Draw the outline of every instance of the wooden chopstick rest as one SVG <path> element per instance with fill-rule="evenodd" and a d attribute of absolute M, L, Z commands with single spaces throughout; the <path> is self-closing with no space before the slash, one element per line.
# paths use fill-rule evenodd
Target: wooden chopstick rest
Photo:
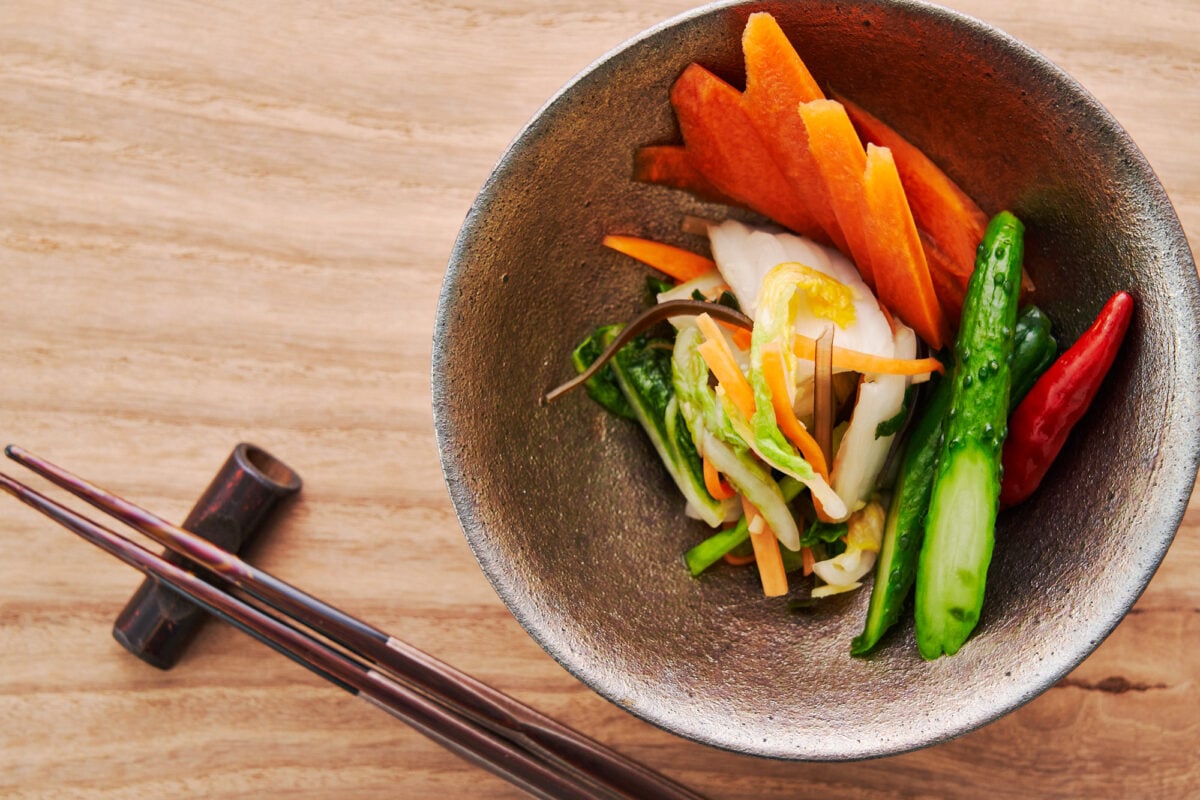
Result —
<path fill-rule="evenodd" d="M 238 553 L 263 527 L 280 502 L 301 490 L 301 478 L 296 472 L 261 448 L 241 442 L 234 449 L 193 507 L 182 527 L 232 553 Z M 151 578 L 141 584 L 117 618 L 113 630 L 114 638 L 132 653 L 148 663 L 165 670 L 176 664 L 208 613 Z M 163 555 L 175 565 L 187 567 L 186 559 L 171 552 Z"/>

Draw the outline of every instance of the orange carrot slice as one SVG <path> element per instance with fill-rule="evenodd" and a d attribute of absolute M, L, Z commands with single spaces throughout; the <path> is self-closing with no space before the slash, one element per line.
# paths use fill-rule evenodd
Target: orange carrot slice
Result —
<path fill-rule="evenodd" d="M 935 292 L 922 245 L 895 162 L 889 149 L 868 144 L 864 174 L 864 216 L 879 299 L 920 336 L 933 350 L 940 350 L 950 338 L 949 327 Z"/>
<path fill-rule="evenodd" d="M 765 12 L 757 12 L 750 15 L 743 33 L 742 44 L 746 73 L 746 85 L 742 105 L 784 175 L 824 231 L 839 249 L 846 251 L 846 244 L 826 187 L 808 145 L 806 129 L 796 110 L 799 103 L 822 99 L 825 95 L 773 16 Z"/>
<path fill-rule="evenodd" d="M 685 148 L 680 145 L 647 145 L 639 148 L 635 154 L 634 177 L 636 181 L 664 186 L 685 191 L 702 200 L 728 205 L 745 207 L 742 203 L 719 189 L 694 166 Z"/>
<path fill-rule="evenodd" d="M 695 319 L 706 340 L 698 345 L 697 349 L 733 404 L 748 420 L 752 418 L 755 410 L 755 402 L 752 388 L 739 367 L 729 347 L 716 322 L 707 314 L 701 314 Z"/>
<path fill-rule="evenodd" d="M 776 105 L 778 111 L 793 117 L 796 104 L 826 97 L 818 83 L 806 66 L 774 17 L 768 12 L 755 12 L 749 16 L 743 33 L 742 44 L 746 68 L 746 96 L 752 95 L 768 104 Z M 782 90 L 784 96 L 773 98 L 766 97 L 774 89 Z"/>
<path fill-rule="evenodd" d="M 706 489 L 713 498 L 719 501 L 732 498 L 736 493 L 729 484 L 722 479 L 717 469 L 708 458 L 704 457 L 702 461 L 702 471 Z"/>
<path fill-rule="evenodd" d="M 890 149 L 906 193 L 916 225 L 925 232 L 948 258 L 948 262 L 937 266 L 953 270 L 947 277 L 960 283 L 964 292 L 975 263 L 976 252 L 989 219 L 978 205 L 923 152 L 889 126 L 862 108 L 843 98 L 839 98 L 864 140 Z"/>
<path fill-rule="evenodd" d="M 827 242 L 826 236 L 773 160 L 762 139 L 743 109 L 741 92 L 698 64 L 690 64 L 672 86 L 671 98 L 690 161 L 700 173 L 723 192 L 737 199 L 752 209 L 801 234 Z"/>
<path fill-rule="evenodd" d="M 731 553 L 725 553 L 723 559 L 728 563 L 735 566 L 741 566 L 750 564 L 755 562 L 755 557 L 753 554 L 745 555 L 738 555 Z"/>
<path fill-rule="evenodd" d="M 929 374 L 933 372 L 944 372 L 944 366 L 937 358 L 905 359 L 887 358 L 840 347 L 835 345 L 832 350 L 833 366 L 839 368 L 855 372 L 876 374 L 913 376 Z M 797 357 L 812 361 L 816 359 L 816 339 L 796 333 L 793 344 L 793 351 Z"/>
<path fill-rule="evenodd" d="M 750 537 L 765 597 L 773 597 L 787 595 L 788 582 L 778 539 L 756 508 L 743 498 L 744 511 L 751 522 Z"/>
<path fill-rule="evenodd" d="M 804 546 L 801 551 L 802 559 L 802 575 L 807 576 L 812 574 L 815 563 L 815 555 L 810 547 Z"/>
<path fill-rule="evenodd" d="M 655 241 L 632 236 L 610 235 L 605 236 L 602 241 L 604 245 L 644 263 L 681 282 L 691 280 L 715 269 L 716 265 L 712 259 L 678 247 Z"/>
<path fill-rule="evenodd" d="M 833 100 L 816 100 L 799 104 L 798 110 L 806 131 L 810 150 L 828 192 L 833 209 L 846 241 L 849 256 L 854 260 L 865 281 L 874 289 L 875 281 L 868 239 L 862 215 L 863 197 L 863 178 L 866 156 L 860 140 L 843 107 Z"/>
<path fill-rule="evenodd" d="M 752 342 L 752 331 L 742 327 L 729 323 L 718 321 L 721 326 L 730 332 L 731 336 L 735 345 L 743 350 L 749 350 Z"/>
<path fill-rule="evenodd" d="M 927 256 L 939 298 L 948 316 L 956 321 L 960 315 L 962 298 L 975 263 L 976 250 L 988 222 L 987 215 L 970 196 L 922 151 L 891 127 L 864 109 L 843 97 L 837 96 L 864 140 L 891 149 L 918 228 L 941 253 Z M 1026 298 L 1035 286 L 1027 272 L 1022 271 L 1022 293 Z"/>
<path fill-rule="evenodd" d="M 961 279 L 961 271 L 950 258 L 925 231 L 920 231 L 922 246 L 924 250 L 935 292 L 949 322 L 955 324 L 960 319 L 962 306 L 965 299 L 966 285 Z"/>
<path fill-rule="evenodd" d="M 762 352 L 762 373 L 771 393 L 772 405 L 778 427 L 791 442 L 796 445 L 804 459 L 825 479 L 829 479 L 829 471 L 825 455 L 816 441 L 796 416 L 790 402 L 783 359 L 778 344 L 764 348 Z"/>

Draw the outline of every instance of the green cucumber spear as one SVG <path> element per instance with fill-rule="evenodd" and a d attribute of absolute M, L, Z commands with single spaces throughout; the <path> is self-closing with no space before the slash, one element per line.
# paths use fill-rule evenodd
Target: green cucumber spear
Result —
<path fill-rule="evenodd" d="M 1002 212 L 991 220 L 981 243 L 967 291 L 955 352 L 954 383 L 917 571 L 915 595 L 916 638 L 920 653 L 927 659 L 955 654 L 975 628 L 982 608 L 986 576 L 992 553 L 1000 484 L 1000 460 L 1006 429 L 1011 383 L 1011 364 L 1023 254 L 1023 224 L 1009 212 Z"/>

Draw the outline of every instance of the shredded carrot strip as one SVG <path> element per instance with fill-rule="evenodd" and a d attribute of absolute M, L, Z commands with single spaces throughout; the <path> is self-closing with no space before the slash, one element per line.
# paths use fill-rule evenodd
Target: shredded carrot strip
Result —
<path fill-rule="evenodd" d="M 729 499 L 735 495 L 733 488 L 725 481 L 721 477 L 717 469 L 707 457 L 702 457 L 703 476 L 706 488 L 711 496 L 718 501 Z"/>
<path fill-rule="evenodd" d="M 762 354 L 763 375 L 771 392 L 777 425 L 789 440 L 798 447 L 803 457 L 824 480 L 829 481 L 829 472 L 828 459 L 823 448 L 795 415 L 788 399 L 786 379 L 782 358 L 777 345 L 766 347 Z M 832 521 L 815 495 L 814 495 L 812 499 L 817 516 L 824 521 Z"/>
<path fill-rule="evenodd" d="M 759 526 L 752 525 L 750 537 L 765 597 L 773 597 L 786 595 L 788 591 L 788 581 L 778 540 L 771 528 L 763 521 L 760 532 L 755 533 L 754 528 Z M 758 510 L 743 497 L 743 507 L 746 514 L 751 520 L 760 516 Z"/>
<path fill-rule="evenodd" d="M 935 372 L 944 372 L 944 365 L 937 358 L 905 359 L 887 358 L 835 346 L 833 346 L 833 366 L 857 372 L 893 375 L 919 375 Z M 797 357 L 814 361 L 816 352 L 816 340 L 798 333 L 794 340 L 793 350 Z"/>
<path fill-rule="evenodd" d="M 718 320 L 718 324 L 728 330 L 735 345 L 742 350 L 749 350 L 751 346 L 752 336 L 751 331 L 738 325 L 724 321 Z"/>
<path fill-rule="evenodd" d="M 804 576 L 808 576 L 812 574 L 815 563 L 815 557 L 811 548 L 806 546 L 801 549 L 802 561 L 802 572 Z"/>
<path fill-rule="evenodd" d="M 737 366 L 725 349 L 714 340 L 707 340 L 698 346 L 698 350 L 734 405 L 748 419 L 752 419 L 754 412 L 754 400 L 752 390 Z"/>
<path fill-rule="evenodd" d="M 710 258 L 667 244 L 632 236 L 616 235 L 606 235 L 601 242 L 606 246 L 642 262 L 660 271 L 681 282 L 688 281 L 715 269 L 715 262 Z"/>
<path fill-rule="evenodd" d="M 726 553 L 722 558 L 728 563 L 735 566 L 743 566 L 755 562 L 755 557 L 753 554 L 743 555 L 736 555 L 732 553 Z"/>
<path fill-rule="evenodd" d="M 744 328 L 737 328 L 733 332 L 732 337 L 735 344 L 742 350 L 749 350 L 751 346 L 752 332 Z"/>
<path fill-rule="evenodd" d="M 730 349 L 716 322 L 707 314 L 701 314 L 696 318 L 698 326 L 705 337 L 705 341 L 700 344 L 697 349 L 735 406 L 748 420 L 753 417 L 755 406 L 753 391 L 748 381 L 738 366 Z"/>
<path fill-rule="evenodd" d="M 763 376 L 771 392 L 772 402 L 777 425 L 789 440 L 798 447 L 802 455 L 822 477 L 828 480 L 829 474 L 827 460 L 819 445 L 793 411 L 788 392 L 783 360 L 777 343 L 762 349 L 762 364 Z"/>

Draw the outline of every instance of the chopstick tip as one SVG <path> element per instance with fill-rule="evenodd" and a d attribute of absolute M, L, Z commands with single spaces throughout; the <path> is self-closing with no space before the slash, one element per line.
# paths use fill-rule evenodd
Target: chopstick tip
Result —
<path fill-rule="evenodd" d="M 19 497 L 21 496 L 21 491 L 24 487 L 19 482 L 0 471 L 0 489 L 5 491 L 12 495 Z"/>
<path fill-rule="evenodd" d="M 5 446 L 4 451 L 5 455 L 10 459 L 25 466 L 29 466 L 32 454 L 24 448 L 14 443 L 10 443 Z"/>

